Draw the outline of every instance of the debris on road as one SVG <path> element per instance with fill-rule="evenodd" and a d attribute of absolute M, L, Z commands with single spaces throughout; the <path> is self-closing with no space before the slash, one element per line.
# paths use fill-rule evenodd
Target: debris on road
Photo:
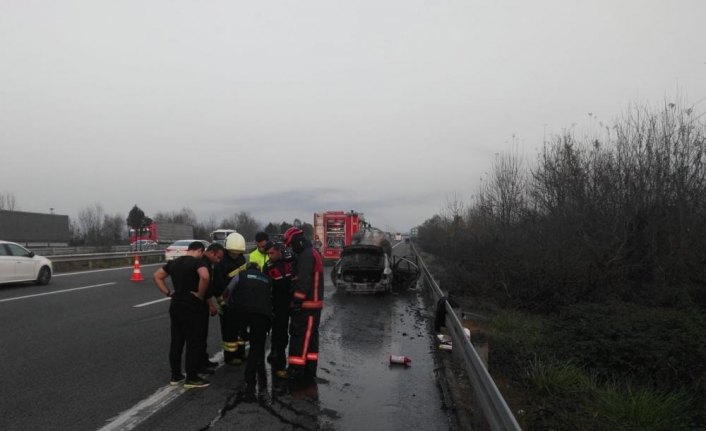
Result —
<path fill-rule="evenodd" d="M 406 356 L 402 355 L 390 355 L 389 360 L 391 365 L 396 364 L 400 364 L 405 366 L 406 367 L 411 366 L 411 359 Z"/>

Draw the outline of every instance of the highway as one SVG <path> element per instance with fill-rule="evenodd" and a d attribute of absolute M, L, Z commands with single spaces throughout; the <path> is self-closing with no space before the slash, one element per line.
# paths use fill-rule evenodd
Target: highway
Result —
<path fill-rule="evenodd" d="M 0 430 L 163 430 L 219 430 L 256 427 L 260 430 L 409 430 L 449 430 L 449 424 L 436 380 L 432 331 L 433 308 L 416 285 L 382 296 L 352 296 L 334 290 L 326 267 L 326 303 L 321 322 L 321 341 L 318 383 L 293 390 L 270 378 L 268 396 L 253 401 L 242 398 L 243 367 L 220 366 L 210 378 L 210 388 L 187 390 L 170 386 L 167 356 L 169 341 L 168 300 L 163 298 L 150 279 L 158 265 L 141 266 L 145 281 L 131 283 L 132 268 L 55 275 L 49 286 L 21 285 L 0 285 L 0 359 L 4 370 L 0 379 Z M 215 359 L 220 359 L 220 331 L 216 317 L 210 320 L 209 351 Z M 407 355 L 413 360 L 411 367 L 389 366 L 389 354 Z M 394 252 L 409 254 L 404 243 L 397 243 Z"/>

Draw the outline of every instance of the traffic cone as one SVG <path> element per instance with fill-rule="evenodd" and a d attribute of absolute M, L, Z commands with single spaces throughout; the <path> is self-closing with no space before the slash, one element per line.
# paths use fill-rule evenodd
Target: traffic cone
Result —
<path fill-rule="evenodd" d="M 136 255 L 135 258 L 134 263 L 134 267 L 132 276 L 129 281 L 140 281 L 144 280 L 140 270 L 139 256 Z"/>

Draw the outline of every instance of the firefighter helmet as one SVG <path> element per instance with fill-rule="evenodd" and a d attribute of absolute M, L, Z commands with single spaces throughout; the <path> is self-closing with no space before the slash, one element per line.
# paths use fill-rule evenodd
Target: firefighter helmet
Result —
<path fill-rule="evenodd" d="M 225 249 L 230 252 L 243 253 L 245 252 L 246 245 L 244 237 L 238 233 L 232 233 L 227 236 L 225 243 Z"/>
<path fill-rule="evenodd" d="M 291 227 L 283 235 L 285 246 L 290 246 L 291 243 L 294 236 L 301 234 L 304 234 L 302 230 L 296 227 Z"/>

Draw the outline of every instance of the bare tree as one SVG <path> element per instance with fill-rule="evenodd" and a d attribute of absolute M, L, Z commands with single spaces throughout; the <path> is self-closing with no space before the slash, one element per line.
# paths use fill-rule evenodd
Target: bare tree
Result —
<path fill-rule="evenodd" d="M 193 226 L 197 225 L 197 218 L 193 210 L 189 208 L 183 207 L 180 211 L 176 212 L 157 212 L 154 218 L 155 221 L 160 222 L 174 223 L 185 224 Z"/>
<path fill-rule="evenodd" d="M 249 212 L 241 211 L 236 218 L 236 230 L 244 236 L 248 240 L 254 239 L 256 233 L 261 230 L 260 224 L 251 216 Z"/>
<path fill-rule="evenodd" d="M 110 246 L 122 243 L 126 237 L 126 229 L 123 216 L 119 214 L 112 215 L 114 216 L 105 215 L 100 234 L 100 244 Z"/>
<path fill-rule="evenodd" d="M 194 229 L 194 238 L 199 239 L 206 239 L 210 240 L 210 233 L 219 228 L 219 226 L 216 221 L 215 217 L 211 216 L 203 222 L 198 222 L 193 225 Z"/>
<path fill-rule="evenodd" d="M 16 198 L 14 194 L 9 192 L 0 192 L 0 210 L 16 211 Z"/>
<path fill-rule="evenodd" d="M 234 229 L 239 233 L 243 235 L 246 241 L 252 240 L 257 232 L 261 230 L 261 225 L 253 218 L 249 212 L 245 211 L 241 211 L 241 212 L 234 214 L 230 217 L 223 220 L 220 227 Z"/>
<path fill-rule="evenodd" d="M 78 216 L 78 224 L 82 237 L 87 245 L 100 245 L 100 239 L 104 218 L 105 217 L 102 205 L 95 203 L 79 211 Z"/>

